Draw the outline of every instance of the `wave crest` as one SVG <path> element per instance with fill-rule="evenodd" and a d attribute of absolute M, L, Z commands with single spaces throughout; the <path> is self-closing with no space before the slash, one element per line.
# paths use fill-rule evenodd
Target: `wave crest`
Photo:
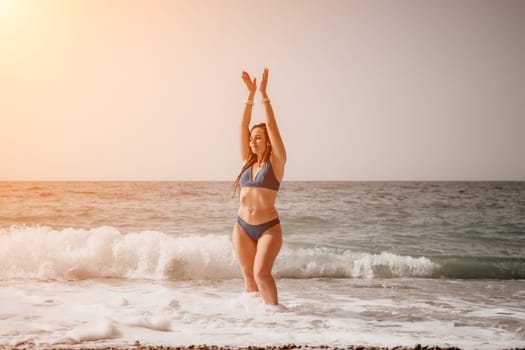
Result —
<path fill-rule="evenodd" d="M 53 230 L 47 227 L 12 227 L 6 230 L 0 230 L 0 259 L 5 262 L 0 265 L 0 279 L 27 278 L 69 280 L 96 278 L 163 279 L 176 279 L 205 278 L 222 279 L 236 277 L 235 260 L 228 236 L 198 236 L 176 237 L 158 231 L 147 231 L 123 234 L 113 227 L 101 227 L 88 230 L 76 229 Z"/>
<path fill-rule="evenodd" d="M 313 248 L 305 248 L 284 250 L 279 258 L 284 257 L 285 265 L 279 267 L 278 271 L 282 277 L 295 278 L 329 277 L 334 278 L 371 278 L 378 277 L 382 278 L 401 277 L 428 277 L 434 273 L 436 265 L 424 257 L 415 258 L 410 256 L 403 256 L 387 252 L 383 252 L 379 254 L 374 254 L 324 247 L 317 247 Z"/>
<path fill-rule="evenodd" d="M 105 226 L 87 230 L 75 229 L 54 230 L 46 226 L 24 227 L 13 226 L 7 229 L 0 229 L 0 280 L 15 279 L 72 280 L 98 278 L 177 280 L 193 279 L 214 280 L 241 278 L 240 273 L 229 235 L 198 235 L 176 236 L 156 231 L 146 231 L 124 234 L 115 228 Z M 275 277 L 282 278 L 392 278 L 397 277 L 503 279 L 525 279 L 525 259 L 499 258 L 437 257 L 433 258 L 405 256 L 387 252 L 376 254 L 326 247 L 303 247 L 289 243 L 283 245 L 273 270 Z"/>

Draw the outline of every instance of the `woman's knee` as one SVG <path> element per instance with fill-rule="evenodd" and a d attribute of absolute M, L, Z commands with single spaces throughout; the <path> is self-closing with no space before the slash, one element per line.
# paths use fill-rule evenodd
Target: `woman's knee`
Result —
<path fill-rule="evenodd" d="M 256 269 L 254 272 L 254 278 L 258 285 L 259 284 L 263 284 L 268 282 L 272 280 L 273 278 L 271 274 L 271 271 L 267 271 L 266 269 Z"/>
<path fill-rule="evenodd" d="M 250 266 L 241 266 L 241 270 L 244 278 L 247 278 L 251 280 L 255 280 L 255 276 L 253 270 L 254 269 Z"/>

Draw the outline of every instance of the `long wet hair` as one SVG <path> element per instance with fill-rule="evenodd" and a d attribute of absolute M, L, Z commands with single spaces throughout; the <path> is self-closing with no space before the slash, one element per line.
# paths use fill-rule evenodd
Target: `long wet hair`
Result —
<path fill-rule="evenodd" d="M 251 151 L 251 148 L 249 148 L 250 154 L 249 158 L 244 164 L 240 172 L 235 181 L 233 186 L 234 190 L 232 197 L 235 196 L 236 192 L 240 189 L 240 178 L 243 172 L 255 163 L 257 162 L 257 155 Z M 262 159 L 265 163 L 269 159 L 272 151 L 269 137 L 266 125 L 265 123 L 261 123 L 253 126 L 250 130 L 250 134 L 256 128 L 262 128 L 268 143 L 265 151 L 263 155 Z"/>

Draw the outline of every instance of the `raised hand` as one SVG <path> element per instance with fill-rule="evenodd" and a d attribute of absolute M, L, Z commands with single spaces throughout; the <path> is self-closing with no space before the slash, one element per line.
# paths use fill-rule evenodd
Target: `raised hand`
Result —
<path fill-rule="evenodd" d="M 248 89 L 250 93 L 251 94 L 255 94 L 255 93 L 257 89 L 256 78 L 254 78 L 252 82 L 250 75 L 245 71 L 243 71 L 242 74 L 242 78 Z"/>
<path fill-rule="evenodd" d="M 262 79 L 259 89 L 263 96 L 266 96 L 266 91 L 268 79 L 268 75 L 269 69 L 267 68 L 265 68 L 263 72 Z"/>

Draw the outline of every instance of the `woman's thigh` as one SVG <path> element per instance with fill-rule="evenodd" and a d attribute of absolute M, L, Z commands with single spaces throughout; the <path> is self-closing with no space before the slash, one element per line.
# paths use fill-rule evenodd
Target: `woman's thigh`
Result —
<path fill-rule="evenodd" d="M 240 227 L 238 223 L 235 223 L 233 230 L 232 240 L 236 255 L 240 265 L 244 272 L 245 269 L 250 272 L 253 272 L 254 262 L 257 250 L 257 243 Z"/>
<path fill-rule="evenodd" d="M 282 244 L 282 233 L 281 226 L 282 225 L 278 224 L 263 233 L 257 242 L 257 247 L 254 264 L 254 270 L 256 274 L 270 274 L 274 263 L 277 256 L 281 248 Z"/>

